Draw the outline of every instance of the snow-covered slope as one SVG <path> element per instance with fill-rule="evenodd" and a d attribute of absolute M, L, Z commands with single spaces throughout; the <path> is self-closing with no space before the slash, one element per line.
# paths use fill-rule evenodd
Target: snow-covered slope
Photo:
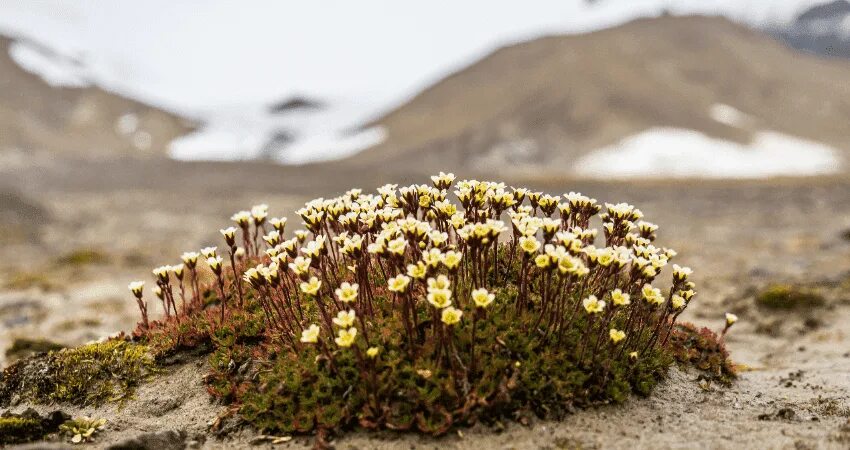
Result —
<path fill-rule="evenodd" d="M 758 132 L 751 143 L 744 144 L 713 138 L 692 130 L 656 128 L 631 136 L 612 146 L 595 151 L 579 159 L 575 165 L 575 172 L 581 176 L 606 179 L 663 177 L 686 178 L 763 178 L 773 176 L 818 175 L 834 173 L 839 170 L 841 163 L 835 149 L 822 144 L 774 132 Z"/>
<path fill-rule="evenodd" d="M 52 87 L 70 87 L 79 88 L 91 86 L 86 67 L 80 62 L 57 53 L 30 40 L 22 39 L 11 43 L 8 49 L 9 56 L 22 68 L 29 72 L 39 76 Z"/>
<path fill-rule="evenodd" d="M 285 113 L 271 113 L 266 105 L 245 105 L 215 109 L 201 114 L 207 122 L 201 130 L 175 140 L 171 145 L 171 156 L 178 159 L 197 160 L 267 159 L 294 165 L 342 158 L 380 143 L 385 136 L 381 127 L 360 128 L 364 105 L 354 102 L 335 100 L 320 107 L 296 109 Z"/>

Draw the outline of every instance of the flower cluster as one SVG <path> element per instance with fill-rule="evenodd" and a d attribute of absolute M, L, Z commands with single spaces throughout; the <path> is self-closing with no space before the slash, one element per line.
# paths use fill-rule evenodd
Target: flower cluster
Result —
<path fill-rule="evenodd" d="M 677 319 L 696 295 L 690 269 L 671 263 L 677 252 L 655 244 L 658 226 L 643 220 L 643 212 L 631 205 L 602 203 L 574 191 L 558 196 L 488 181 L 456 180 L 453 174 L 440 173 L 427 185 L 383 185 L 373 195 L 355 188 L 338 197 L 314 199 L 296 212 L 304 225 L 287 236 L 285 218 L 269 218 L 266 204 L 233 215 L 234 226 L 222 230 L 230 266 L 214 247 L 183 254 L 182 264 L 154 269 L 158 297 L 162 299 L 167 322 L 194 316 L 217 306 L 203 300 L 199 273 L 205 265 L 215 281 L 206 288 L 218 298 L 219 314 L 208 315 L 211 328 L 226 326 L 227 310 L 257 310 L 263 317 L 266 338 L 282 354 L 298 355 L 313 351 L 331 373 L 342 373 L 341 364 L 351 358 L 367 385 L 377 379 L 381 360 L 387 354 L 402 354 L 417 374 L 445 373 L 457 390 L 461 406 L 475 395 L 475 386 L 484 383 L 487 362 L 481 354 L 506 356 L 511 362 L 501 373 L 506 375 L 523 370 L 527 353 L 514 348 L 514 338 L 533 348 L 551 348 L 572 365 L 608 378 L 612 368 L 628 364 L 664 349 Z M 144 330 L 150 327 L 140 281 L 129 286 L 142 312 Z M 672 284 L 662 291 L 657 278 L 666 268 L 672 272 Z"/>

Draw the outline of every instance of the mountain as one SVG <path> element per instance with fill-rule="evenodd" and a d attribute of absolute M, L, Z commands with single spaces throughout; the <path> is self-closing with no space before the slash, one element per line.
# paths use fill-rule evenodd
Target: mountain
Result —
<path fill-rule="evenodd" d="M 836 0 L 832 2 L 815 5 L 801 13 L 798 17 L 798 21 L 802 23 L 809 23 L 817 21 L 824 21 L 844 20 L 850 12 L 850 2 L 843 0 Z"/>
<path fill-rule="evenodd" d="M 832 2 L 816 5 L 800 13 L 790 25 L 779 27 L 774 27 L 768 31 L 793 48 L 820 55 L 831 57 L 850 58 L 850 1 L 844 0 L 836 0 Z"/>
<path fill-rule="evenodd" d="M 357 167 L 416 167 L 426 171 L 458 167 L 490 173 L 561 174 L 576 172 L 580 162 L 599 149 L 626 148 L 636 139 L 652 144 L 645 133 L 663 134 L 672 129 L 662 141 L 673 146 L 663 155 L 649 154 L 672 165 L 687 162 L 690 141 L 718 145 L 718 154 L 745 158 L 737 164 L 759 165 L 793 157 L 816 166 L 812 173 L 829 172 L 841 165 L 850 149 L 847 134 L 850 112 L 850 62 L 819 59 L 788 48 L 767 35 L 718 17 L 662 17 L 636 20 L 620 26 L 581 35 L 552 36 L 505 47 L 434 84 L 403 105 L 372 123 L 386 131 L 386 141 L 345 161 Z M 709 145 L 700 157 L 711 162 L 714 149 Z M 789 160 L 790 171 L 798 164 Z"/>
<path fill-rule="evenodd" d="M 164 156 L 169 142 L 176 137 L 191 131 L 195 125 L 189 121 L 168 112 L 102 89 L 87 78 L 84 63 L 77 59 L 58 54 L 31 40 L 0 36 L 0 154 L 12 152 L 43 152 L 50 155 L 83 158 L 138 156 L 143 157 Z"/>

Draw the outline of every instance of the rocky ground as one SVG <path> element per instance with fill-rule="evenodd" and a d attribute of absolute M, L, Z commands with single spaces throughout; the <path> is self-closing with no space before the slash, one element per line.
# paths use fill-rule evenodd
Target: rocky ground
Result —
<path fill-rule="evenodd" d="M 511 425 L 502 431 L 478 427 L 439 439 L 403 434 L 349 434 L 336 440 L 337 448 L 850 448 L 850 272 L 850 180 L 837 178 L 740 182 L 667 182 L 607 183 L 572 180 L 509 180 L 557 193 L 578 189 L 603 201 L 627 201 L 641 207 L 649 220 L 661 225 L 660 240 L 679 251 L 679 263 L 694 268 L 699 295 L 684 319 L 720 329 L 724 311 L 736 312 L 741 319 L 726 338 L 734 360 L 741 366 L 741 379 L 729 388 L 698 382 L 696 374 L 676 370 L 650 398 L 577 412 L 564 421 Z M 220 164 L 159 162 L 86 164 L 53 161 L 0 173 L 0 348 L 9 348 L 16 338 L 46 338 L 64 345 L 76 345 L 134 326 L 138 310 L 126 290 L 127 281 L 149 277 L 151 266 L 176 262 L 181 252 L 218 242 L 218 229 L 226 225 L 232 212 L 260 202 L 269 203 L 272 214 L 289 214 L 309 196 L 327 196 L 355 186 L 372 188 L 387 181 L 426 181 L 424 174 L 366 172 L 352 173 L 336 168 L 284 168 L 248 163 Z M 138 391 L 137 399 L 122 408 L 77 409 L 60 404 L 39 408 L 109 418 L 105 431 L 97 438 L 96 446 L 109 446 L 146 433 L 159 433 L 157 448 L 183 447 L 235 448 L 274 444 L 250 430 L 233 430 L 227 420 L 215 423 L 227 408 L 210 402 L 202 384 L 203 360 L 184 360 Z M 758 305 L 754 296 L 772 282 L 802 285 L 824 298 L 816 305 L 777 310 Z M 296 438 L 273 446 L 298 449 L 311 445 L 310 439 Z M 210 432 L 210 424 L 220 425 L 223 436 Z M 0 367 L 9 360 L 0 351 Z"/>

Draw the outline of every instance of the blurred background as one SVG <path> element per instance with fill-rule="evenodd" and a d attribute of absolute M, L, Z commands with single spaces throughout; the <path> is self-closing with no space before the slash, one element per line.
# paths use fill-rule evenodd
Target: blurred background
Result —
<path fill-rule="evenodd" d="M 152 266 L 177 262 L 181 252 L 216 244 L 231 212 L 262 202 L 297 226 L 292 211 L 308 198 L 337 195 L 352 187 L 372 189 L 387 182 L 425 182 L 438 170 L 526 185 L 557 194 L 577 189 L 602 201 L 632 201 L 661 226 L 660 239 L 680 251 L 680 263 L 696 268 L 702 306 L 689 309 L 690 319 L 719 325 L 718 309 L 738 312 L 749 324 L 733 342 L 747 359 L 763 363 L 797 354 L 747 353 L 798 339 L 805 320 L 761 315 L 750 300 L 755 289 L 775 282 L 842 286 L 850 268 L 850 159 L 850 3 L 846 0 L 573 0 L 429 2 L 357 1 L 295 2 L 9 1 L 0 6 L 0 365 L 47 341 L 71 346 L 134 326 L 138 314 L 125 286 L 134 279 L 149 279 Z M 830 315 L 834 327 L 849 323 L 846 299 Z M 811 339 L 833 348 L 834 341 L 813 334 Z"/>

